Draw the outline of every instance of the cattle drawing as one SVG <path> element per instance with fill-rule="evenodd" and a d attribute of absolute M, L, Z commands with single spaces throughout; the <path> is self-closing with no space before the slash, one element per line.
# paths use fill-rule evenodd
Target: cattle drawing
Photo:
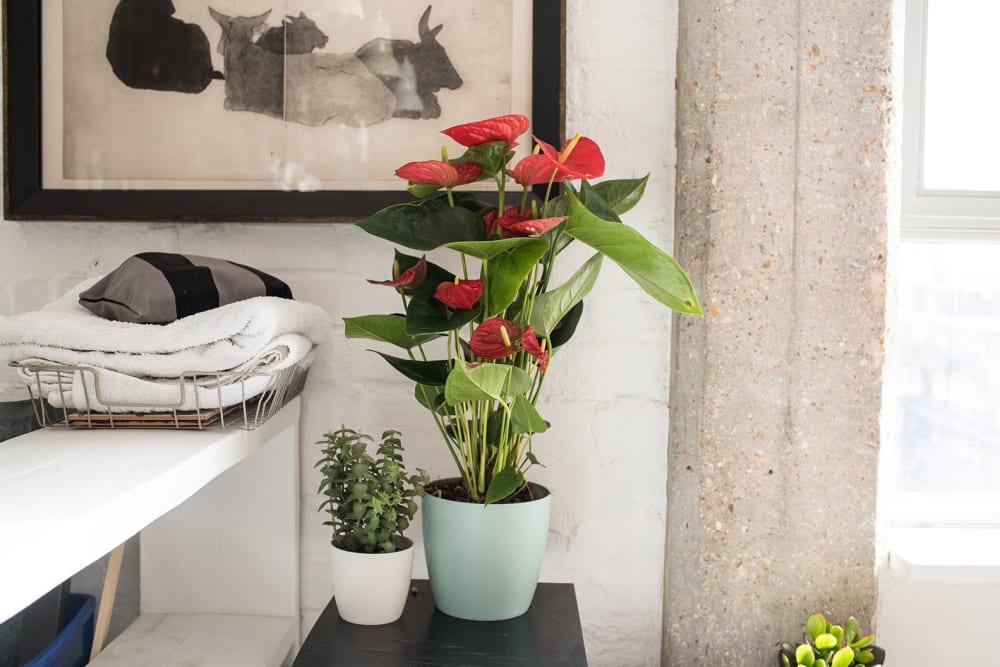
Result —
<path fill-rule="evenodd" d="M 201 93 L 214 78 L 222 78 L 221 74 L 213 69 L 209 40 L 201 27 L 174 18 L 175 9 L 171 0 L 121 0 L 114 12 L 109 31 L 106 56 L 116 76 L 126 85 L 133 88 L 188 93 Z"/>
<path fill-rule="evenodd" d="M 369 126 L 392 118 L 433 119 L 442 115 L 437 91 L 458 89 L 464 83 L 438 38 L 444 24 L 429 28 L 432 5 L 427 6 L 417 24 L 418 40 L 379 38 L 370 40 L 353 53 L 324 53 L 330 38 L 304 12 L 284 18 L 278 27 L 267 27 L 270 10 L 255 16 L 228 16 L 210 7 L 207 11 L 223 31 L 216 50 L 222 55 L 224 75 L 213 69 L 211 48 L 202 27 L 176 19 L 172 0 L 121 0 L 115 9 L 109 33 L 107 57 L 117 77 L 129 87 L 184 92 L 202 92 L 213 79 L 225 79 L 225 110 L 257 113 L 309 126 L 337 123 L 352 126 Z"/>
<path fill-rule="evenodd" d="M 419 42 L 414 43 L 408 40 L 377 38 L 363 45 L 355 54 L 392 91 L 397 101 L 394 117 L 431 119 L 439 117 L 441 110 L 436 93 L 443 88 L 454 90 L 462 86 L 463 81 L 437 37 L 443 27 L 443 23 L 430 30 L 429 21 L 432 6 L 428 5 L 418 23 Z"/>
<path fill-rule="evenodd" d="M 328 36 L 319 29 L 314 21 L 308 18 L 304 13 L 300 12 L 299 17 L 287 16 L 280 27 L 273 27 L 269 29 L 256 40 L 255 44 L 274 53 L 292 55 L 309 53 L 315 50 L 324 48 L 329 40 Z"/>
<path fill-rule="evenodd" d="M 311 126 L 334 122 L 355 126 L 364 126 L 384 121 L 391 117 L 395 108 L 395 98 L 382 82 L 355 56 L 317 53 L 291 54 L 275 53 L 254 43 L 253 37 L 263 29 L 270 12 L 252 17 L 230 17 L 210 8 L 210 14 L 223 30 L 217 50 L 223 55 L 226 75 L 225 108 L 234 111 L 252 111 Z"/>

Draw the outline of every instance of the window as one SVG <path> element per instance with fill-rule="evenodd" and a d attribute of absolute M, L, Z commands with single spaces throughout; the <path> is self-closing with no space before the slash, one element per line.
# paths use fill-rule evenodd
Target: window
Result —
<path fill-rule="evenodd" d="M 897 257 L 897 303 L 893 377 L 886 398 L 897 422 L 888 451 L 891 473 L 890 512 L 897 523 L 1000 523 L 1000 157 L 1000 86 L 995 85 L 1000 58 L 995 46 L 1000 4 L 978 0 L 907 0 L 904 50 L 902 240 Z"/>

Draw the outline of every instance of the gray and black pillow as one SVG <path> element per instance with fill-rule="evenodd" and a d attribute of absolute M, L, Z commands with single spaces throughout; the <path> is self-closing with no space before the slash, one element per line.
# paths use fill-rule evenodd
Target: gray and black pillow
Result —
<path fill-rule="evenodd" d="M 140 323 L 165 324 L 193 314 L 256 296 L 272 296 L 291 299 L 292 293 L 288 285 L 273 276 L 248 266 L 222 259 L 169 253 L 147 252 L 128 257 L 121 265 L 79 296 L 79 303 L 99 316 L 112 320 Z"/>

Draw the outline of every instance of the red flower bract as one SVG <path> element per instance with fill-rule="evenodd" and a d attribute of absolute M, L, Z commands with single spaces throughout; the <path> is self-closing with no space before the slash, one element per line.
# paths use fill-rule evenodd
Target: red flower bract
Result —
<path fill-rule="evenodd" d="M 547 155 L 543 153 L 529 155 L 518 162 L 514 169 L 507 172 L 518 184 L 525 187 L 538 184 L 546 184 L 551 180 L 559 180 L 560 174 L 564 171 L 563 166 Z"/>
<path fill-rule="evenodd" d="M 500 318 L 491 318 L 480 325 L 473 333 L 470 339 L 470 347 L 475 354 L 484 359 L 494 360 L 507 357 L 523 350 L 538 360 L 540 369 L 544 372 L 547 368 L 548 354 L 543 349 L 535 335 L 532 326 L 523 331 L 516 323 Z"/>
<path fill-rule="evenodd" d="M 516 139 L 528 129 L 530 122 L 525 116 L 518 114 L 511 114 L 459 125 L 441 131 L 463 146 L 474 146 L 495 141 L 505 141 L 511 148 L 517 145 Z"/>
<path fill-rule="evenodd" d="M 486 228 L 486 235 L 487 239 L 491 238 L 496 231 L 498 224 L 497 209 L 491 209 L 483 215 Z M 516 205 L 505 205 L 502 218 L 519 214 L 520 207 Z"/>
<path fill-rule="evenodd" d="M 415 289 L 421 285 L 426 277 L 427 267 L 426 257 L 424 254 L 415 265 L 397 275 L 398 270 L 398 262 L 394 262 L 394 274 L 396 276 L 393 280 L 383 281 L 368 280 L 370 284 L 389 286 L 399 289 L 407 290 L 411 290 Z"/>
<path fill-rule="evenodd" d="M 543 348 L 543 344 L 540 344 L 534 333 L 533 327 L 528 327 L 525 331 L 521 339 L 521 343 L 524 350 L 529 354 L 538 359 L 541 372 L 547 370 L 548 354 Z"/>
<path fill-rule="evenodd" d="M 454 165 L 440 160 L 428 160 L 424 161 L 407 163 L 395 171 L 396 175 L 407 180 L 419 183 L 432 184 L 447 188 L 451 188 L 476 181 L 482 175 L 482 168 L 479 164 L 472 162 L 465 162 Z"/>
<path fill-rule="evenodd" d="M 535 137 L 535 141 L 541 149 L 542 153 L 561 165 L 561 170 L 555 179 L 583 179 L 598 178 L 604 174 L 605 166 L 604 156 L 596 142 L 586 137 L 578 135 L 563 145 L 562 150 L 557 152 L 553 146 Z"/>
<path fill-rule="evenodd" d="M 523 333 L 520 327 L 513 322 L 498 317 L 487 320 L 474 330 L 470 338 L 469 345 L 475 354 L 484 359 L 500 359 L 514 354 L 519 351 L 521 343 L 520 339 Z"/>
<path fill-rule="evenodd" d="M 503 229 L 505 238 L 515 236 L 519 237 L 532 236 L 536 237 L 541 235 L 548 231 L 567 219 L 567 216 L 560 216 L 541 219 L 535 219 L 523 216 L 505 216 L 498 221 L 499 226 Z"/>
<path fill-rule="evenodd" d="M 435 298 L 450 307 L 458 309 L 471 309 L 479 300 L 483 287 L 481 280 L 459 280 L 455 282 L 443 282 L 438 285 L 434 294 Z"/>

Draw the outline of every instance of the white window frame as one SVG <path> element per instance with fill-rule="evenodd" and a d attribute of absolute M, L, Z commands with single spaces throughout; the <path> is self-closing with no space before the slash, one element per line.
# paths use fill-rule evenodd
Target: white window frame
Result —
<path fill-rule="evenodd" d="M 901 139 L 901 209 L 900 242 L 966 242 L 981 243 L 1000 242 L 1000 192 L 933 190 L 924 187 L 922 171 L 923 160 L 924 100 L 928 0 L 905 0 L 905 16 L 903 54 L 903 101 Z M 1000 526 L 996 495 L 912 493 L 890 492 L 887 517 L 890 529 L 938 527 L 996 528 Z M 892 415 L 885 425 L 889 427 L 891 447 L 896 447 L 900 415 Z M 895 471 L 886 471 L 889 475 L 888 484 L 894 484 Z M 890 392 L 893 385 L 890 381 L 884 388 Z"/>
<path fill-rule="evenodd" d="M 906 0 L 905 15 L 902 131 L 901 237 L 903 241 L 914 240 L 983 240 L 1000 241 L 1000 192 L 931 190 L 924 187 L 922 170 L 923 160 L 924 101 L 927 25 L 926 21 L 928 0 Z"/>

